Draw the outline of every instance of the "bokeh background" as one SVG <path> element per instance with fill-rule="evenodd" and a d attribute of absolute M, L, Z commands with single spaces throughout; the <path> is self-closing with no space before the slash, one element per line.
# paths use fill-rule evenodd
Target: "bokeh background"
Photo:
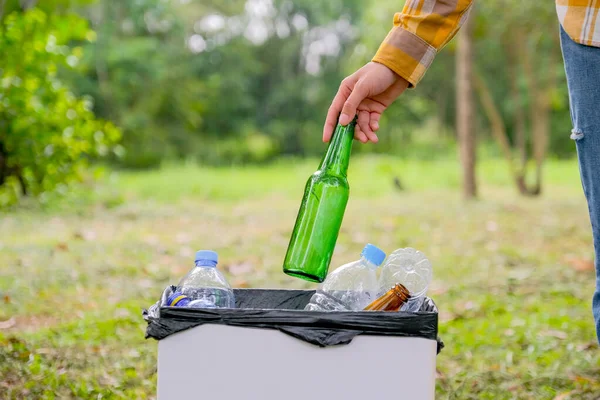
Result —
<path fill-rule="evenodd" d="M 174 283 L 191 268 L 194 251 L 205 247 L 219 251 L 221 268 L 235 287 L 315 288 L 312 284 L 283 275 L 281 266 L 306 179 L 316 168 L 327 146 L 320 141 L 325 114 L 341 80 L 371 59 L 404 1 L 306 0 L 0 0 L 0 398 L 155 398 L 157 343 L 145 340 L 141 309 L 155 302 L 166 285 Z M 600 365 L 590 306 L 595 277 L 589 221 L 577 169 L 554 5 L 550 2 L 479 1 L 465 29 L 441 52 L 418 88 L 407 91 L 382 117 L 379 144 L 354 145 L 349 177 L 351 196 L 331 268 L 355 259 L 367 241 L 389 252 L 401 247 L 415 247 L 426 253 L 435 267 L 430 295 L 440 307 L 440 334 L 447 346 L 438 357 L 437 399 L 597 399 L 600 392 Z"/>

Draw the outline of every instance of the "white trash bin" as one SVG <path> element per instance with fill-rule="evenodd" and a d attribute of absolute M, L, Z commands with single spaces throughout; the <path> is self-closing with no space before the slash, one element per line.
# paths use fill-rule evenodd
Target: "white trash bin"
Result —
<path fill-rule="evenodd" d="M 235 291 L 239 310 L 197 310 L 168 307 L 162 309 L 161 317 L 153 322 L 159 324 L 160 333 L 152 332 L 152 317 L 149 321 L 148 336 L 158 337 L 158 400 L 205 399 L 234 400 L 356 400 L 386 399 L 433 400 L 435 395 L 436 356 L 439 346 L 437 336 L 437 310 L 432 301 L 428 300 L 429 311 L 415 314 L 379 312 L 341 313 L 324 313 L 286 310 L 303 308 L 314 291 L 242 289 Z M 377 316 L 378 324 L 382 319 L 395 318 L 389 325 L 406 326 L 406 332 L 383 331 L 379 336 L 369 319 Z M 353 314 L 349 325 L 344 325 L 344 315 Z M 361 319 L 365 319 L 365 333 L 359 332 Z M 350 343 L 330 346 L 326 344 L 349 341 Z M 307 338 L 317 342 L 323 347 L 306 342 Z M 267 310 L 262 313 L 254 302 Z M 310 329 L 319 331 L 314 337 Z M 171 328 L 175 333 L 166 335 Z M 336 328 L 341 336 L 337 337 Z"/>

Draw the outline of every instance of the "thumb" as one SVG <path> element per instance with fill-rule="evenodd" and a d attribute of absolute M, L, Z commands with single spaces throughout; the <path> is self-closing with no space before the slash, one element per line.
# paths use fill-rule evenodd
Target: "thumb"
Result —
<path fill-rule="evenodd" d="M 339 119 L 339 123 L 344 126 L 350 123 L 354 118 L 357 112 L 357 109 L 360 104 L 368 95 L 368 91 L 363 84 L 360 82 L 355 85 L 355 86 L 348 98 L 344 104 L 341 115 Z"/>

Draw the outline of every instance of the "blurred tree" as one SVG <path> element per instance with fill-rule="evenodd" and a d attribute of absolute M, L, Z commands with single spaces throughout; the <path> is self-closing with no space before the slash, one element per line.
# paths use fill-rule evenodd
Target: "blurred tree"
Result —
<path fill-rule="evenodd" d="M 392 16 L 402 5 L 393 0 L 367 3 L 337 0 L 231 0 L 176 1 L 172 0 L 116 1 L 100 0 L 84 8 L 79 5 L 89 0 L 40 0 L 37 6 L 60 11 L 81 9 L 99 35 L 94 43 L 75 43 L 84 49 L 82 60 L 74 70 L 60 71 L 60 77 L 71 85 L 77 94 L 93 96 L 96 113 L 122 127 L 127 155 L 121 161 L 125 166 L 144 167 L 156 165 L 166 158 L 193 158 L 205 163 L 263 162 L 281 154 L 320 155 L 325 148 L 320 139 L 324 114 L 342 79 L 370 59 L 392 24 Z M 474 67 L 481 79 L 476 91 L 483 104 L 485 88 L 492 102 L 470 114 L 470 129 L 478 132 L 480 143 L 495 152 L 503 146 L 490 146 L 488 131 L 501 145 L 500 132 L 512 158 L 517 152 L 520 160 L 542 159 L 548 145 L 553 155 L 572 155 L 570 143 L 550 133 L 564 129 L 569 119 L 567 102 L 555 90 L 546 96 L 545 72 L 534 74 L 538 84 L 530 79 L 522 59 L 520 45 L 538 50 L 531 59 L 532 72 L 549 61 L 560 73 L 560 60 L 547 58 L 550 47 L 547 37 L 557 36 L 549 17 L 554 21 L 552 6 L 545 7 L 543 17 L 538 19 L 542 5 L 527 5 L 527 13 L 513 0 L 491 0 L 482 5 L 473 23 Z M 442 51 L 417 89 L 402 96 L 381 120 L 380 143 L 376 146 L 355 146 L 355 152 L 385 152 L 420 158 L 432 158 L 452 154 L 456 143 L 455 40 Z M 519 27 L 527 34 L 544 33 L 537 48 L 534 39 L 520 41 L 515 36 Z M 515 175 L 525 177 L 525 162 L 513 163 Z M 504 125 L 501 130 L 493 121 L 490 104 Z M 535 113 L 530 90 L 536 88 L 538 93 Z M 5 8 L 20 6 L 17 0 L 5 0 Z M 544 107 L 542 98 L 550 100 Z"/>
<path fill-rule="evenodd" d="M 203 131 L 209 139 L 217 141 L 212 148 L 219 149 L 222 144 L 220 138 L 238 138 L 241 145 L 260 137 L 273 143 L 270 147 L 284 154 L 312 154 L 324 150 L 320 139 L 325 112 L 343 76 L 342 63 L 355 37 L 352 22 L 358 19 L 360 6 L 358 1 L 278 1 L 248 0 L 241 10 L 229 9 L 226 15 L 217 1 L 212 10 L 207 9 L 212 2 L 202 2 L 202 14 L 197 16 L 189 41 L 205 43 L 205 47 L 197 49 L 193 63 L 196 74 L 207 82 L 207 104 L 216 105 L 205 107 Z M 204 153 L 204 157 L 218 157 L 219 151 L 214 155 Z"/>
<path fill-rule="evenodd" d="M 506 158 L 517 188 L 524 195 L 541 193 L 543 162 L 549 150 L 553 156 L 573 156 L 573 145 L 567 139 L 570 122 L 564 79 L 559 79 L 564 74 L 559 51 L 555 10 L 551 4 L 541 3 L 522 4 L 513 0 L 491 0 L 478 4 L 478 13 L 473 20 L 474 85 L 476 93 L 482 104 L 481 115 L 474 109 L 467 128 L 478 132 L 479 141 L 494 155 L 498 152 Z M 452 58 L 456 57 L 457 39 L 439 53 L 431 68 L 416 90 L 407 92 L 397 101 L 402 105 L 391 107 L 381 124 L 382 142 L 376 147 L 402 154 L 396 146 L 386 146 L 391 140 L 386 134 L 398 139 L 406 148 L 408 153 L 417 154 L 420 158 L 440 155 L 433 149 L 453 144 L 445 140 L 446 127 L 455 127 L 454 112 L 459 102 L 453 100 L 467 93 L 455 93 Z M 390 27 L 393 13 L 400 11 L 401 4 L 392 0 L 383 0 L 368 6 L 364 13 L 360 32 L 364 32 L 355 50 L 355 68 L 369 59 Z M 419 151 L 418 140 L 424 141 L 428 137 L 427 151 L 424 155 Z M 534 165 L 535 173 L 528 178 L 526 169 Z M 433 116 L 438 123 L 437 127 L 426 121 Z M 423 105 L 424 112 L 409 112 L 409 110 L 419 110 L 418 105 Z M 490 148 L 488 131 L 496 145 Z"/>
<path fill-rule="evenodd" d="M 123 145 L 128 151 L 120 161 L 130 167 L 147 167 L 155 165 L 164 157 L 182 157 L 194 151 L 194 133 L 201 123 L 204 82 L 195 78 L 190 70 L 191 54 L 185 46 L 184 29 L 168 1 L 156 0 L 118 2 L 101 0 L 86 9 L 85 13 L 99 36 L 95 42 L 83 44 L 85 55 L 79 69 L 67 77 L 78 93 L 92 96 L 95 101 L 97 114 L 114 122 L 123 129 Z"/>
<path fill-rule="evenodd" d="M 552 101 L 556 96 L 558 71 L 562 70 L 556 25 L 556 17 L 554 9 L 544 4 L 531 3 L 524 4 L 510 0 L 499 0 L 481 5 L 484 30 L 479 51 L 491 52 L 489 43 L 495 38 L 503 38 L 495 41 L 491 46 L 496 46 L 496 54 L 503 56 L 504 61 L 499 65 L 492 65 L 487 58 L 481 58 L 476 79 L 476 85 L 483 107 L 491 126 L 491 130 L 507 161 L 517 187 L 520 193 L 526 195 L 537 195 L 541 193 L 542 185 L 542 170 L 552 129 Z M 535 164 L 534 184 L 527 184 L 527 167 L 530 156 Z M 505 17 L 502 24 L 494 23 L 500 13 Z M 514 153 L 518 153 L 518 161 L 514 162 Z M 489 82 L 493 82 L 494 87 L 490 87 Z M 566 108 L 557 111 L 567 112 Z"/>
<path fill-rule="evenodd" d="M 95 118 L 90 99 L 78 99 L 57 78 L 58 68 L 71 68 L 77 64 L 82 52 L 81 48 L 71 49 L 65 45 L 71 39 L 85 40 L 93 37 L 85 21 L 75 16 L 49 18 L 44 12 L 38 9 L 32 9 L 23 13 L 14 11 L 0 23 L 0 50 L 3 60 L 0 70 L 0 206 L 15 202 L 22 195 L 39 195 L 56 190 L 64 191 L 68 184 L 80 178 L 80 174 L 88 159 L 109 154 L 120 137 L 120 132 L 112 124 Z"/>
<path fill-rule="evenodd" d="M 206 163 L 265 161 L 279 154 L 309 154 L 323 151 L 320 135 L 324 113 L 343 76 L 340 65 L 355 36 L 351 22 L 359 18 L 359 1 L 277 1 L 259 0 L 237 1 L 169 2 L 158 0 L 139 2 L 116 2 L 101 0 L 85 12 L 98 32 L 98 41 L 87 46 L 82 67 L 70 80 L 80 93 L 94 96 L 97 114 L 115 122 L 124 129 L 123 145 L 129 150 L 123 162 L 129 166 L 147 167 L 158 163 L 164 158 L 194 157 Z"/>
<path fill-rule="evenodd" d="M 456 56 L 457 70 L 456 78 L 457 86 L 457 129 L 460 153 L 460 159 L 462 164 L 463 174 L 463 196 L 467 199 L 475 198 L 477 193 L 475 167 L 476 161 L 476 144 L 474 120 L 475 111 L 473 89 L 473 65 L 474 61 L 473 52 L 472 22 L 474 11 L 472 10 L 459 35 L 458 40 L 458 48 Z"/>

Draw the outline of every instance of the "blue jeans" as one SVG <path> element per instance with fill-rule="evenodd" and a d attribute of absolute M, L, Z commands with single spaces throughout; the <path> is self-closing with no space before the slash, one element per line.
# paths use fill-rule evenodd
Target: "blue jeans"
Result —
<path fill-rule="evenodd" d="M 573 41 L 561 27 L 560 32 L 562 49 L 567 79 L 573 129 L 571 135 L 571 139 L 575 140 L 583 189 L 587 200 L 592 229 L 593 239 L 595 251 L 596 287 L 592 302 L 592 309 L 595 321 L 597 337 L 600 342 L 600 195 L 600 48 L 592 47 L 579 44 Z"/>

